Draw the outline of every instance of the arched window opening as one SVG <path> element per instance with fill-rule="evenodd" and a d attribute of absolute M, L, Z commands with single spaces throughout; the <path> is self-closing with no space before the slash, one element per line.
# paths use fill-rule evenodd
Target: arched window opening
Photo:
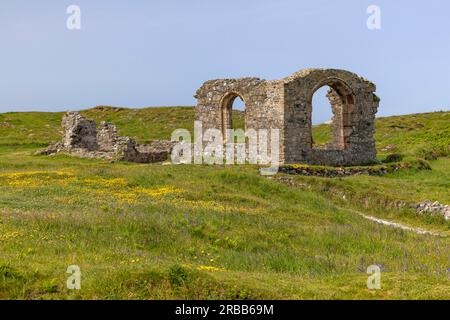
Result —
<path fill-rule="evenodd" d="M 229 142 L 231 139 L 238 143 L 243 141 L 239 141 L 235 135 L 233 140 L 228 134 L 227 129 L 234 129 L 236 134 L 236 130 L 242 130 L 242 132 L 245 132 L 245 105 L 244 101 L 240 95 L 236 93 L 232 92 L 226 94 L 222 100 L 222 130 L 224 138 L 224 142 Z"/>
<path fill-rule="evenodd" d="M 330 147 L 333 143 L 332 123 L 333 117 L 333 113 L 328 96 L 332 89 L 328 86 L 325 86 L 320 88 L 314 93 L 312 101 L 312 114 L 311 118 L 312 128 L 312 142 L 313 148 L 325 148 Z"/>
<path fill-rule="evenodd" d="M 232 106 L 232 121 L 233 129 L 240 129 L 245 130 L 245 105 L 241 97 L 237 96 L 234 100 Z"/>
<path fill-rule="evenodd" d="M 355 95 L 351 90 L 343 81 L 336 79 L 330 79 L 317 87 L 311 99 L 311 148 L 342 150 L 348 148 L 349 140 L 353 132 L 353 126 L 352 122 L 355 105 Z"/>

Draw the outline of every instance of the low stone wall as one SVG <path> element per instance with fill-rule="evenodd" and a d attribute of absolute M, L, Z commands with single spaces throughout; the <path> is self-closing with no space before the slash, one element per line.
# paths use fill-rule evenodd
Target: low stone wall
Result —
<path fill-rule="evenodd" d="M 331 167 L 313 166 L 297 164 L 291 165 L 284 165 L 279 168 L 279 172 L 288 174 L 309 176 L 330 177 L 328 178 L 359 175 L 382 175 L 394 172 L 403 169 L 411 169 L 413 168 L 421 170 L 426 170 L 430 169 L 427 163 L 418 161 L 417 163 L 401 162 L 381 165 L 350 167 Z"/>
<path fill-rule="evenodd" d="M 434 200 L 434 202 L 426 200 L 419 203 L 409 202 L 388 196 L 378 197 L 374 197 L 369 193 L 365 194 L 363 198 L 357 196 L 356 192 L 334 185 L 330 186 L 326 181 L 297 179 L 291 175 L 279 175 L 267 177 L 269 179 L 273 179 L 276 181 L 293 188 L 299 188 L 303 190 L 314 190 L 317 192 L 327 192 L 329 196 L 337 200 L 350 201 L 353 203 L 358 203 L 365 208 L 369 208 L 370 206 L 383 207 L 390 210 L 395 209 L 407 209 L 414 210 L 418 216 L 432 216 L 441 217 L 449 222 L 450 218 L 450 205 L 446 205 Z"/>
<path fill-rule="evenodd" d="M 420 215 L 440 215 L 444 216 L 445 220 L 450 220 L 450 206 L 442 204 L 436 201 L 434 202 L 429 201 L 425 201 L 420 203 L 415 206 L 416 210 L 416 212 Z"/>

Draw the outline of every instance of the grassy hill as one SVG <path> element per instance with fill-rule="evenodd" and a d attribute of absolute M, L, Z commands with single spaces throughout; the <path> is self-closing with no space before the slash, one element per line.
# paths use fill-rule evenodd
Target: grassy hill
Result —
<path fill-rule="evenodd" d="M 428 113 L 378 118 L 376 122 L 376 139 L 378 152 L 380 157 L 392 153 L 401 153 L 430 159 L 441 156 L 448 156 L 450 152 L 448 147 L 450 132 L 450 112 Z M 115 123 L 120 130 L 121 134 L 133 137 L 141 143 L 159 139 L 169 139 L 172 132 L 179 127 L 193 131 L 194 111 L 193 107 L 156 107 L 139 109 L 119 108 L 104 106 L 81 111 L 81 113 L 92 119 L 99 121 L 107 121 Z M 18 145 L 45 146 L 50 142 L 59 140 L 61 132 L 60 124 L 64 112 L 9 112 L 0 114 L 0 145 Z M 324 143 L 331 131 L 329 124 L 314 126 L 313 133 L 314 141 L 319 144 Z M 235 128 L 241 128 L 243 124 L 243 113 L 238 111 L 233 113 Z"/>
<path fill-rule="evenodd" d="M 375 136 L 377 150 L 380 157 L 393 153 L 400 153 L 409 156 L 415 156 L 427 159 L 434 159 L 437 157 L 450 155 L 449 143 L 450 139 L 450 112 L 435 112 L 433 113 L 427 113 L 377 118 Z M 323 144 L 331 135 L 331 129 L 329 125 L 323 124 L 314 127 L 313 134 L 314 141 L 319 144 Z"/>
<path fill-rule="evenodd" d="M 402 170 L 383 176 L 355 176 L 336 179 L 280 175 L 270 178 L 260 176 L 256 166 L 211 166 L 116 163 L 59 156 L 33 156 L 33 151 L 59 138 L 61 113 L 0 113 L 0 298 L 57 299 L 67 298 L 120 299 L 223 298 L 227 299 L 266 298 L 308 299 L 357 298 L 450 299 L 449 265 L 450 223 L 438 217 L 417 216 L 413 210 L 397 204 L 430 200 L 450 204 L 449 112 L 434 113 L 382 118 L 377 120 L 377 146 L 381 161 L 390 153 L 402 153 L 408 161 L 425 159 L 432 170 Z M 158 139 L 168 139 L 174 128 L 192 129 L 194 113 L 191 107 L 132 109 L 101 107 L 82 112 L 91 118 L 117 123 L 121 134 L 131 136 L 142 142 Z M 435 232 L 440 235 L 424 235 L 377 224 L 362 217 L 359 212 Z M 382 290 L 368 290 L 366 268 L 374 263 L 382 269 Z M 82 273 L 82 290 L 66 289 L 68 265 L 79 265 Z M 326 135 L 327 126 L 314 127 L 315 138 Z"/>
<path fill-rule="evenodd" d="M 107 121 L 115 123 L 118 127 L 122 135 L 127 135 L 136 138 L 139 142 L 143 142 L 160 139 L 170 139 L 171 134 L 174 129 L 179 128 L 193 129 L 194 111 L 193 107 L 168 107 L 136 109 L 105 107 L 100 106 L 92 109 L 82 111 L 81 113 L 89 118 L 99 121 Z M 0 145 L 5 145 L 28 144 L 34 146 L 44 146 L 53 141 L 59 141 L 61 134 L 61 120 L 64 114 L 63 112 L 31 112 L 27 113 L 19 112 L 0 113 Z"/>

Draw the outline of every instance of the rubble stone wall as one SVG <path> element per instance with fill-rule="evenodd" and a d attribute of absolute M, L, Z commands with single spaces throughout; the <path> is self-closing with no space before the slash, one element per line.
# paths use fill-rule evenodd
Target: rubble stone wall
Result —
<path fill-rule="evenodd" d="M 98 128 L 95 121 L 87 119 L 83 116 L 76 112 L 69 112 L 62 118 L 63 137 L 62 141 L 52 145 L 42 151 L 38 152 L 38 154 L 48 155 L 58 153 L 63 153 L 85 158 L 98 158 L 117 161 L 121 160 L 142 163 L 160 162 L 168 159 L 174 144 L 172 141 L 155 141 L 146 145 L 138 145 L 131 137 L 120 136 L 115 125 L 111 123 L 101 122 Z"/>
<path fill-rule="evenodd" d="M 62 127 L 64 131 L 63 146 L 67 148 L 83 148 L 89 150 L 95 150 L 98 148 L 97 141 L 97 134 L 96 125 L 95 121 L 89 120 L 82 116 L 76 112 L 69 112 L 63 118 L 62 123 Z"/>

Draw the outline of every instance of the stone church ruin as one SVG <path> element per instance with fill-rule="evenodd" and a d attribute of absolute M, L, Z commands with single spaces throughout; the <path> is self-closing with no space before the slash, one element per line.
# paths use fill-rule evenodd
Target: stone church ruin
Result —
<path fill-rule="evenodd" d="M 280 80 L 265 80 L 257 78 L 222 79 L 206 81 L 196 92 L 195 120 L 201 123 L 201 132 L 210 129 L 222 134 L 223 144 L 235 143 L 235 136 L 230 136 L 230 131 L 233 127 L 233 101 L 239 97 L 245 104 L 244 114 L 246 139 L 244 144 L 248 153 L 250 140 L 249 131 L 266 131 L 270 142 L 272 129 L 277 133 L 279 144 L 267 145 L 258 137 L 256 142 L 258 149 L 267 148 L 267 154 L 277 154 L 277 163 L 283 164 L 302 163 L 318 165 L 340 166 L 369 164 L 377 159 L 374 138 L 374 122 L 380 99 L 375 94 L 376 86 L 371 82 L 349 71 L 332 69 L 304 69 Z M 97 127 L 95 121 L 87 119 L 76 112 L 68 112 L 62 120 L 63 134 L 62 141 L 50 146 L 39 154 L 64 153 L 81 157 L 111 160 L 122 160 L 143 163 L 160 162 L 170 159 L 171 151 L 177 142 L 161 140 L 144 145 L 137 144 L 132 138 L 120 136 L 114 124 L 103 122 Z M 323 147 L 314 146 L 312 131 L 312 100 L 315 92 L 326 85 L 330 88 L 327 95 L 333 115 L 331 121 L 332 141 Z M 271 151 L 277 145 L 279 150 Z"/>
<path fill-rule="evenodd" d="M 302 163 L 334 166 L 367 164 L 377 159 L 374 140 L 374 122 L 380 99 L 375 94 L 376 86 L 371 82 L 351 72 L 333 69 L 306 69 L 280 80 L 264 80 L 257 78 L 221 79 L 207 81 L 197 91 L 195 97 L 198 102 L 196 108 L 196 120 L 202 122 L 203 130 L 218 129 L 222 131 L 225 142 L 230 139 L 228 130 L 233 128 L 232 117 L 232 105 L 237 96 L 245 103 L 245 130 L 280 129 L 280 163 Z M 331 105 L 333 116 L 331 125 L 333 138 L 332 143 L 323 148 L 314 148 L 312 136 L 312 97 L 317 90 L 326 85 L 331 88 L 327 95 Z"/>

